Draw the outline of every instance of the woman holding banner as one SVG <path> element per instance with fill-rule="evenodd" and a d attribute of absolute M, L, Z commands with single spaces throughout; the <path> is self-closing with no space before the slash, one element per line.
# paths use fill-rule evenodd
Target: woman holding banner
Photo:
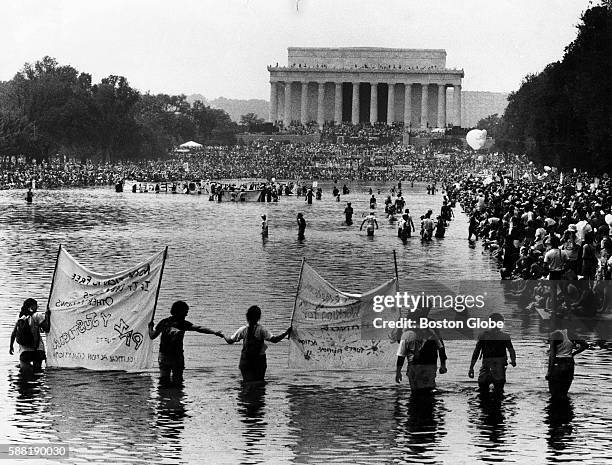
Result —
<path fill-rule="evenodd" d="M 230 345 L 243 339 L 243 344 L 239 366 L 244 382 L 256 382 L 264 380 L 267 367 L 266 352 L 267 346 L 265 340 L 276 344 L 291 334 L 291 327 L 281 334 L 277 336 L 273 336 L 269 330 L 258 324 L 261 317 L 261 309 L 257 306 L 252 306 L 247 310 L 246 317 L 248 324 L 240 328 L 230 337 L 225 337 L 226 342 Z"/>
<path fill-rule="evenodd" d="M 14 352 L 14 343 L 16 339 L 19 346 L 20 358 L 20 369 L 23 374 L 35 373 L 41 371 L 42 363 L 46 358 L 45 347 L 40 332 L 48 333 L 50 328 L 50 317 L 51 311 L 48 310 L 43 314 L 37 312 L 38 306 L 37 302 L 34 298 L 29 298 L 24 301 L 17 321 L 11 335 L 9 352 L 12 356 Z"/>

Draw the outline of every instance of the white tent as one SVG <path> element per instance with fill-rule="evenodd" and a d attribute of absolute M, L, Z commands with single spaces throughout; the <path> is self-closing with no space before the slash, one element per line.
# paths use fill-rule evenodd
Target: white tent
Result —
<path fill-rule="evenodd" d="M 181 148 L 202 148 L 203 146 L 203 145 L 193 141 L 189 141 L 180 145 Z"/>

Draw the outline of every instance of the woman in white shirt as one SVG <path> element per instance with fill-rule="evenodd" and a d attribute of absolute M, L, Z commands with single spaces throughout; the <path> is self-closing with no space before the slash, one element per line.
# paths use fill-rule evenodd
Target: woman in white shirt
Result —
<path fill-rule="evenodd" d="M 43 314 L 37 312 L 38 306 L 37 301 L 32 298 L 28 298 L 23 303 L 18 320 L 15 325 L 11 335 L 9 352 L 12 356 L 14 352 L 14 343 L 16 339 L 19 345 L 20 368 L 22 373 L 39 372 L 42 366 L 42 362 L 46 359 L 45 347 L 40 332 L 48 333 L 50 328 L 50 315 L 52 311 L 48 310 Z"/>
<path fill-rule="evenodd" d="M 261 309 L 257 306 L 252 306 L 247 310 L 246 317 L 248 324 L 239 328 L 231 337 L 224 338 L 229 345 L 242 340 L 243 346 L 241 354 L 239 366 L 244 382 L 256 382 L 264 380 L 267 367 L 266 352 L 267 346 L 264 341 L 276 343 L 289 336 L 291 332 L 291 327 L 278 336 L 273 336 L 270 331 L 258 324 L 261 317 Z"/>
<path fill-rule="evenodd" d="M 548 370 L 546 377 L 549 387 L 549 391 L 553 398 L 566 397 L 573 380 L 574 374 L 574 356 L 582 352 L 588 348 L 588 344 L 582 340 L 570 340 L 567 329 L 560 329 L 552 332 L 550 338 Z"/>

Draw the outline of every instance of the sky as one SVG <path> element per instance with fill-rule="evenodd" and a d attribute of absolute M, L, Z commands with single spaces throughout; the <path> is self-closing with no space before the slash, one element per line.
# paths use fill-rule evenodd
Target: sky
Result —
<path fill-rule="evenodd" d="M 177 94 L 201 94 L 208 98 L 269 99 L 268 64 L 287 64 L 287 47 L 374 47 L 446 49 L 448 68 L 464 68 L 463 90 L 502 92 L 517 90 L 526 74 L 540 72 L 548 63 L 562 59 L 565 47 L 576 37 L 581 12 L 588 8 L 588 0 L 221 0 L 176 0 L 170 1 L 144 0 L 3 0 L 0 4 L 0 81 L 9 80 L 27 62 L 34 62 L 47 55 L 92 75 L 94 82 L 112 74 L 125 76 L 132 86 L 143 92 Z"/>

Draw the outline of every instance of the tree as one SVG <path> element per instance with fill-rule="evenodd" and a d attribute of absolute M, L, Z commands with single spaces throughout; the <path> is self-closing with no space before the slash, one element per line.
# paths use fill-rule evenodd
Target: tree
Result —
<path fill-rule="evenodd" d="M 502 118 L 496 113 L 483 118 L 479 121 L 476 126 L 479 129 L 487 131 L 487 136 L 495 138 L 499 130 L 500 124 L 501 126 Z"/>
<path fill-rule="evenodd" d="M 135 106 L 140 98 L 139 92 L 130 87 L 126 78 L 119 76 L 112 75 L 106 78 L 102 79 L 101 83 L 93 86 L 93 99 L 98 130 L 98 141 L 107 161 L 109 162 L 113 153 L 124 157 L 138 151 L 138 138 L 142 133 L 139 129 L 134 119 Z"/>
<path fill-rule="evenodd" d="M 240 116 L 240 125 L 245 127 L 249 129 L 256 125 L 264 123 L 264 119 L 259 117 L 254 113 L 251 112 Z"/>
<path fill-rule="evenodd" d="M 565 50 L 563 61 L 549 64 L 540 74 L 527 76 L 518 91 L 511 94 L 499 131 L 498 146 L 516 150 L 525 150 L 531 158 L 541 163 L 569 167 L 578 165 L 582 168 L 600 171 L 612 169 L 612 130 L 612 93 L 607 91 L 609 77 L 612 73 L 612 10 L 608 2 L 606 6 L 593 6 L 583 13 L 576 38 Z"/>

